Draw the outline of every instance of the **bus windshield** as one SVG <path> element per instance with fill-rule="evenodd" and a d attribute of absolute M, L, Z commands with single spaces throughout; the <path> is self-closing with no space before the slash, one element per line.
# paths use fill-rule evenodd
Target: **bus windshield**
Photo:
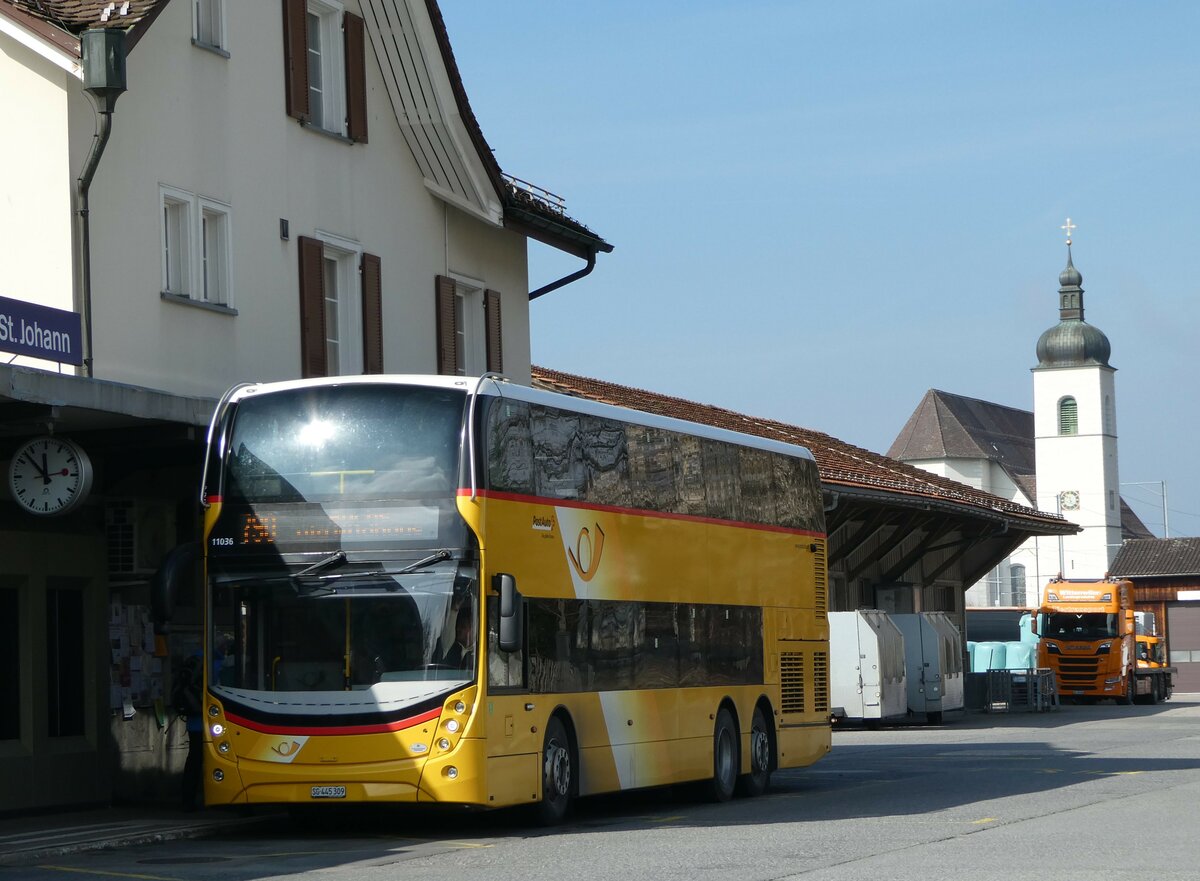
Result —
<path fill-rule="evenodd" d="M 374 690 L 373 699 L 400 701 L 412 690 L 405 683 L 427 683 L 431 680 L 469 681 L 474 675 L 474 640 L 478 611 L 472 570 L 449 561 L 406 575 L 350 573 L 331 581 L 282 581 L 276 578 L 243 578 L 214 585 L 214 645 L 220 666 L 217 685 L 247 692 L 272 692 L 277 702 L 281 693 Z"/>
<path fill-rule="evenodd" d="M 1049 638 L 1062 640 L 1079 639 L 1088 640 L 1117 637 L 1117 615 L 1102 613 L 1060 613 L 1050 613 L 1045 616 L 1043 635 Z"/>
<path fill-rule="evenodd" d="M 320 386 L 243 399 L 235 412 L 225 476 L 224 495 L 229 501 L 268 502 L 387 499 L 452 494 L 458 485 L 457 457 L 465 393 L 459 390 L 405 386 L 366 385 L 355 387 Z"/>
<path fill-rule="evenodd" d="M 465 525 L 457 513 L 456 500 L 465 392 L 458 389 L 378 384 L 291 389 L 243 398 L 233 411 L 220 484 L 221 509 L 207 540 L 210 572 L 232 574 L 252 559 L 257 566 L 290 555 L 302 555 L 311 562 L 338 551 L 391 559 L 414 557 L 425 549 L 462 548 L 466 540 Z"/>

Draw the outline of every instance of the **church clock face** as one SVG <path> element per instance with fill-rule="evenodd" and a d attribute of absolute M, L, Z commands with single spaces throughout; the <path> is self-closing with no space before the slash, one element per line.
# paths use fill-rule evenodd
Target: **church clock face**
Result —
<path fill-rule="evenodd" d="M 1080 505 L 1079 492 L 1072 490 L 1067 490 L 1060 493 L 1060 505 L 1063 510 L 1078 510 Z"/>
<path fill-rule="evenodd" d="M 78 507 L 86 498 L 90 489 L 93 475 L 91 463 L 86 453 L 80 447 L 68 440 L 52 437 L 42 437 L 26 442 L 14 453 L 9 470 L 9 488 L 15 501 L 28 512 L 40 516 L 51 516 L 64 514 Z"/>

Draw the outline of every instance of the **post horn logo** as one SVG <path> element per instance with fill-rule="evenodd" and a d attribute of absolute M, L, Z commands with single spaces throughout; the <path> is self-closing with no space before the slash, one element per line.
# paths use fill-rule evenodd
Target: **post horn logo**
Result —
<path fill-rule="evenodd" d="M 290 743 L 285 741 L 271 747 L 272 751 L 284 758 L 293 756 L 299 751 L 301 744 L 293 740 Z"/>
<path fill-rule="evenodd" d="M 605 534 L 597 522 L 595 526 L 596 537 L 594 543 L 590 530 L 586 527 L 581 528 L 576 543 L 576 549 L 567 551 L 571 564 L 582 581 L 589 582 L 595 575 L 598 570 L 603 550 Z"/>

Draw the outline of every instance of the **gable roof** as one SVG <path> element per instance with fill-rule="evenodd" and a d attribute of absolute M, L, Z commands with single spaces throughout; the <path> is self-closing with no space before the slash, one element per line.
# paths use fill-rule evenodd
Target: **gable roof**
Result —
<path fill-rule="evenodd" d="M 986 459 L 997 463 L 1029 499 L 1036 499 L 1033 412 L 1022 410 L 931 388 L 925 395 L 889 449 L 887 455 L 902 461 L 930 459 Z"/>
<path fill-rule="evenodd" d="M 365 25 L 378 58 L 420 60 L 403 70 L 392 70 L 391 64 L 381 66 L 398 123 L 431 190 L 442 199 L 521 234 L 584 259 L 593 260 L 598 252 L 612 252 L 612 246 L 583 224 L 568 216 L 562 203 L 502 172 L 471 108 L 450 43 L 445 22 L 436 0 L 424 0 L 430 29 L 410 16 L 410 5 L 403 0 L 360 0 Z M 167 0 L 0 0 L 0 14 L 76 60 L 81 57 L 79 34 L 92 27 L 117 27 L 129 30 L 127 50 L 131 50 L 166 5 Z M 421 33 L 446 75 L 443 81 L 422 53 Z"/>
<path fill-rule="evenodd" d="M 1072 534 L 1078 527 L 1060 517 L 1014 503 L 842 441 L 824 433 L 661 394 L 534 366 L 531 375 L 534 386 L 567 394 L 805 446 L 815 457 L 822 481 L 827 490 L 877 496 L 884 495 L 896 502 L 951 507 L 966 513 L 1019 521 L 1025 529 L 1037 534 Z"/>
<path fill-rule="evenodd" d="M 1140 578 L 1182 576 L 1200 576 L 1200 538 L 1190 538 L 1129 540 L 1123 543 L 1110 567 L 1110 572 L 1116 577 Z"/>

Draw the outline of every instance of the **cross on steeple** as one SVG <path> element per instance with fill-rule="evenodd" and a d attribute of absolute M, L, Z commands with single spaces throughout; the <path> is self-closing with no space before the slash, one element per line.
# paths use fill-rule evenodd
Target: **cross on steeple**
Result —
<path fill-rule="evenodd" d="M 1077 226 L 1071 223 L 1071 219 L 1068 217 L 1065 224 L 1059 227 L 1066 232 L 1066 243 L 1068 246 L 1072 244 L 1072 232 Z"/>

